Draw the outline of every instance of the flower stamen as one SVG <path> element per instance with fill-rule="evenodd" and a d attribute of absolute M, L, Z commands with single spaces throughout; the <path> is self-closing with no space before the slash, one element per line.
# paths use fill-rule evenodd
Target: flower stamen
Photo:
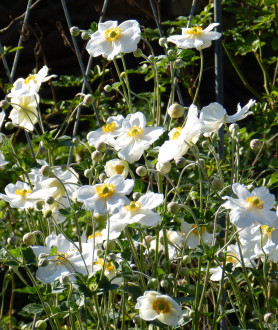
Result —
<path fill-rule="evenodd" d="M 139 202 L 132 201 L 128 206 L 124 206 L 125 209 L 130 212 L 134 212 L 138 211 L 141 207 L 141 203 Z"/>
<path fill-rule="evenodd" d="M 201 27 L 197 26 L 195 27 L 193 27 L 189 29 L 186 31 L 184 32 L 187 34 L 191 37 L 195 37 L 201 34 L 203 30 L 202 29 Z"/>
<path fill-rule="evenodd" d="M 112 123 L 109 123 L 105 125 L 102 126 L 102 131 L 105 133 L 109 133 L 114 131 L 116 127 L 116 123 L 114 122 L 110 122 Z"/>
<path fill-rule="evenodd" d="M 163 313 L 163 314 L 171 312 L 170 311 L 170 304 L 166 301 L 163 299 L 158 299 L 153 302 L 153 306 L 152 307 L 154 311 L 158 314 Z"/>
<path fill-rule="evenodd" d="M 246 201 L 249 205 L 249 206 L 259 209 L 263 209 L 264 205 L 264 202 L 261 200 L 256 196 L 250 196 L 252 197 L 248 197 L 247 196 Z"/>
<path fill-rule="evenodd" d="M 34 75 L 30 75 L 25 79 L 24 80 L 24 84 L 27 84 L 25 85 L 30 84 L 28 83 L 32 80 L 36 80 L 36 76 Z"/>
<path fill-rule="evenodd" d="M 127 135 L 130 137 L 138 137 L 142 135 L 143 133 L 143 129 L 141 127 L 137 126 L 134 126 L 127 131 Z"/>
<path fill-rule="evenodd" d="M 178 127 L 176 128 L 175 129 L 175 130 L 171 138 L 170 139 L 170 140 L 174 140 L 178 139 L 181 133 L 182 129 L 182 127 Z"/>
<path fill-rule="evenodd" d="M 270 227 L 266 225 L 262 225 L 261 228 L 262 235 L 266 236 L 271 237 L 271 234 L 274 229 L 275 228 Z"/>
<path fill-rule="evenodd" d="M 18 195 L 22 196 L 23 197 L 27 195 L 27 194 L 31 194 L 32 192 L 32 190 L 30 189 L 16 189 L 15 194 Z"/>
<path fill-rule="evenodd" d="M 120 28 L 116 27 L 112 27 L 108 29 L 105 32 L 105 39 L 108 41 L 113 41 L 117 40 L 120 36 L 121 35 L 121 31 Z"/>
<path fill-rule="evenodd" d="M 96 192 L 98 196 L 98 197 L 103 198 L 107 198 L 114 194 L 115 188 L 113 184 L 103 184 L 97 187 L 96 188 Z"/>

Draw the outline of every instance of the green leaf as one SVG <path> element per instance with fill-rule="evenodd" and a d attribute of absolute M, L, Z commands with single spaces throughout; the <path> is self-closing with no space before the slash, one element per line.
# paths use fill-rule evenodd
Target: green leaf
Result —
<path fill-rule="evenodd" d="M 274 51 L 278 50 L 278 38 L 274 38 L 273 40 L 272 38 L 271 44 L 272 48 Z"/>
<path fill-rule="evenodd" d="M 43 312 L 44 310 L 41 304 L 32 303 L 30 304 L 29 304 L 23 308 L 23 311 L 26 311 L 27 313 L 34 314 L 38 314 Z"/>
<path fill-rule="evenodd" d="M 140 180 L 136 179 L 135 182 L 133 190 L 134 192 L 138 192 L 142 193 L 145 187 L 145 184 Z"/>
<path fill-rule="evenodd" d="M 122 288 L 122 290 L 126 292 L 131 296 L 133 300 L 135 300 L 139 297 L 143 295 L 143 293 L 140 287 L 135 284 L 129 284 L 129 285 Z"/>
<path fill-rule="evenodd" d="M 37 292 L 35 288 L 33 287 L 24 287 L 26 288 L 22 288 L 14 289 L 15 292 L 30 294 L 36 294 Z"/>
<path fill-rule="evenodd" d="M 57 247 L 56 246 L 52 246 L 50 251 L 49 256 L 51 256 L 57 254 Z"/>
<path fill-rule="evenodd" d="M 36 264 L 36 258 L 34 253 L 32 249 L 33 248 L 28 247 L 26 248 L 22 248 L 22 253 L 24 261 L 27 264 L 25 265 Z"/>
<path fill-rule="evenodd" d="M 278 172 L 276 172 L 271 175 L 268 185 L 269 183 L 270 187 L 272 185 L 278 181 Z"/>

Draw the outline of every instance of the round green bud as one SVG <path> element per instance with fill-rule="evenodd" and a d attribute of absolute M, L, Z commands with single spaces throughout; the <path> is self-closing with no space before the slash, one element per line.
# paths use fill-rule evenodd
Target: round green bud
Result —
<path fill-rule="evenodd" d="M 41 330 L 45 330 L 47 327 L 47 323 L 43 320 L 38 320 L 37 322 L 36 320 L 35 327 L 35 328 Z"/>
<path fill-rule="evenodd" d="M 154 237 L 149 235 L 148 235 L 146 236 L 145 237 L 145 241 L 149 244 L 150 244 Z"/>
<path fill-rule="evenodd" d="M 5 128 L 8 130 L 11 130 L 15 127 L 13 123 L 9 121 L 10 122 L 6 122 L 5 124 Z"/>
<path fill-rule="evenodd" d="M 121 72 L 120 74 L 120 78 L 124 80 L 125 80 L 127 76 L 126 73 L 127 72 Z"/>
<path fill-rule="evenodd" d="M 207 148 L 210 144 L 208 140 L 206 140 L 202 142 L 202 146 L 203 148 Z"/>
<path fill-rule="evenodd" d="M 108 240 L 110 241 L 105 241 L 103 244 L 103 248 L 109 250 L 107 251 L 111 251 L 115 250 L 116 246 L 116 245 L 114 241 L 115 240 Z"/>
<path fill-rule="evenodd" d="M 44 202 L 42 201 L 36 201 L 35 206 L 36 204 L 36 209 L 38 210 L 42 210 L 43 208 Z"/>
<path fill-rule="evenodd" d="M 143 53 L 141 49 L 139 48 L 137 48 L 133 53 L 134 57 L 138 58 L 142 57 Z"/>
<path fill-rule="evenodd" d="M 184 255 L 182 259 L 183 263 L 185 264 L 189 264 L 191 261 L 191 257 L 188 255 Z"/>
<path fill-rule="evenodd" d="M 79 138 L 73 138 L 72 140 L 73 144 L 77 146 L 80 142 Z"/>
<path fill-rule="evenodd" d="M 94 219 L 97 223 L 101 224 L 107 221 L 108 216 L 106 214 L 102 214 L 94 213 Z"/>
<path fill-rule="evenodd" d="M 206 230 L 209 234 L 213 234 L 214 230 L 214 224 L 215 223 L 211 222 L 206 226 Z"/>
<path fill-rule="evenodd" d="M 133 323 L 135 324 L 139 324 L 141 320 L 140 316 L 139 315 L 135 315 L 132 320 Z"/>
<path fill-rule="evenodd" d="M 226 281 L 223 286 L 225 290 L 231 290 L 232 288 L 232 286 L 230 282 Z"/>
<path fill-rule="evenodd" d="M 0 108 L 5 109 L 7 109 L 9 107 L 10 103 L 6 100 L 1 100 L 0 103 Z"/>
<path fill-rule="evenodd" d="M 102 160 L 103 156 L 102 153 L 96 150 L 97 151 L 95 151 L 91 154 L 91 158 L 94 162 L 98 162 Z"/>
<path fill-rule="evenodd" d="M 188 267 L 182 267 L 180 271 L 180 275 L 186 277 L 188 276 L 190 271 Z"/>
<path fill-rule="evenodd" d="M 65 274 L 61 275 L 59 281 L 60 279 L 60 283 L 63 285 L 65 285 L 69 284 L 70 280 L 68 275 L 63 275 Z"/>
<path fill-rule="evenodd" d="M 136 201 L 141 197 L 141 193 L 137 192 L 134 192 L 132 195 L 133 200 Z"/>
<path fill-rule="evenodd" d="M 174 119 L 180 118 L 184 116 L 184 107 L 179 104 L 175 103 L 173 104 L 169 107 L 167 111 L 170 117 Z"/>
<path fill-rule="evenodd" d="M 267 324 L 272 323 L 275 321 L 275 314 L 273 313 L 266 313 L 264 316 L 264 322 L 269 323 Z"/>
<path fill-rule="evenodd" d="M 68 170 L 68 166 L 66 164 L 62 164 L 60 167 L 60 169 L 64 172 Z"/>
<path fill-rule="evenodd" d="M 83 102 L 87 105 L 91 105 L 93 102 L 93 96 L 91 94 L 87 94 L 87 96 L 86 94 L 83 100 Z"/>
<path fill-rule="evenodd" d="M 100 181 L 103 182 L 107 179 L 107 175 L 104 173 L 100 173 L 99 178 Z"/>
<path fill-rule="evenodd" d="M 167 205 L 167 209 L 170 213 L 175 214 L 177 214 L 180 210 L 181 206 L 177 203 L 175 202 L 171 202 Z"/>
<path fill-rule="evenodd" d="M 10 236 L 12 237 L 8 237 L 7 242 L 8 244 L 12 246 L 16 246 L 16 245 L 20 244 L 21 240 L 20 238 L 15 236 Z"/>
<path fill-rule="evenodd" d="M 40 174 L 46 177 L 50 175 L 51 173 L 51 167 L 48 165 L 44 165 L 40 168 L 39 172 Z"/>
<path fill-rule="evenodd" d="M 167 288 L 169 285 L 169 284 L 168 280 L 163 280 L 160 282 L 160 286 L 163 288 Z"/>
<path fill-rule="evenodd" d="M 171 170 L 171 163 L 169 162 L 163 163 L 157 162 L 156 165 L 156 169 L 161 172 L 165 174 L 168 174 Z"/>
<path fill-rule="evenodd" d="M 38 267 L 45 267 L 49 265 L 49 260 L 46 258 L 42 258 L 38 260 Z"/>
<path fill-rule="evenodd" d="M 73 25 L 70 29 L 70 31 L 71 35 L 75 37 L 79 36 L 80 32 L 80 29 L 78 27 L 74 26 Z"/>
<path fill-rule="evenodd" d="M 158 44 L 162 47 L 165 47 L 167 44 L 167 38 L 163 38 L 165 37 L 161 38 L 160 38 L 158 42 L 160 43 Z"/>
<path fill-rule="evenodd" d="M 184 168 L 186 164 L 186 159 L 183 157 L 181 157 L 175 161 L 177 167 L 180 168 Z"/>
<path fill-rule="evenodd" d="M 234 123 L 229 126 L 229 131 L 233 134 L 231 135 L 235 135 L 238 134 L 239 130 L 239 128 L 238 124 Z"/>
<path fill-rule="evenodd" d="M 97 257 L 102 258 L 104 254 L 104 251 L 99 249 L 98 251 L 97 249 Z"/>
<path fill-rule="evenodd" d="M 142 177 L 146 176 L 148 172 L 147 171 L 146 167 L 142 166 L 140 166 L 136 168 L 136 174 L 141 177 Z"/>
<path fill-rule="evenodd" d="M 260 150 L 262 146 L 262 142 L 258 139 L 255 139 L 251 140 L 250 144 L 250 148 L 254 151 L 256 151 Z"/>
<path fill-rule="evenodd" d="M 188 287 L 188 291 L 189 295 L 195 295 L 196 290 L 196 286 L 193 284 L 189 284 Z"/>
<path fill-rule="evenodd" d="M 49 205 L 53 205 L 51 204 L 55 203 L 55 199 L 51 196 L 47 198 L 46 203 Z"/>
<path fill-rule="evenodd" d="M 224 185 L 224 184 L 223 180 L 222 180 L 218 178 L 214 178 L 211 183 L 212 186 L 215 190 L 219 190 L 218 191 L 223 189 Z"/>
<path fill-rule="evenodd" d="M 109 253 L 109 255 L 107 257 L 107 261 L 110 262 L 115 261 L 117 257 L 115 253 Z"/>
<path fill-rule="evenodd" d="M 104 85 L 104 91 L 108 93 L 110 93 L 112 91 L 112 87 L 110 85 L 106 85 L 105 87 Z"/>
<path fill-rule="evenodd" d="M 107 148 L 106 144 L 104 143 L 106 142 L 98 142 L 95 147 L 97 151 L 101 152 L 105 152 Z"/>
<path fill-rule="evenodd" d="M 87 178 L 92 178 L 93 177 L 93 173 L 92 169 L 86 169 L 84 172 L 84 176 Z"/>
<path fill-rule="evenodd" d="M 194 318 L 195 316 L 195 311 L 191 310 L 188 315 L 189 315 L 190 318 Z"/>
<path fill-rule="evenodd" d="M 149 61 L 152 62 L 154 61 L 155 57 L 153 55 L 149 55 L 148 58 Z"/>
<path fill-rule="evenodd" d="M 151 289 L 157 289 L 157 288 L 159 284 L 159 280 L 156 278 L 152 278 L 148 281 L 147 286 Z"/>
<path fill-rule="evenodd" d="M 35 245 L 36 241 L 36 235 L 32 232 L 28 233 L 23 236 L 23 243 L 27 245 Z"/>
<path fill-rule="evenodd" d="M 253 318 L 260 318 L 261 314 L 258 310 L 253 310 L 252 313 L 251 312 Z"/>
<path fill-rule="evenodd" d="M 52 216 L 52 211 L 50 210 L 46 210 L 43 215 L 44 215 L 45 218 L 48 218 Z"/>
<path fill-rule="evenodd" d="M 86 31 L 83 31 L 81 34 L 81 38 L 84 40 L 88 40 L 90 38 L 90 34 Z"/>

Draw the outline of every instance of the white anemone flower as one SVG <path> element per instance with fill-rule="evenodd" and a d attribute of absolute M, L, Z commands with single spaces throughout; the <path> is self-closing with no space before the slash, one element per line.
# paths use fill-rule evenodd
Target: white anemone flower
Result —
<path fill-rule="evenodd" d="M 109 60 L 113 60 L 118 54 L 123 53 L 129 53 L 135 51 L 140 40 L 141 36 L 141 32 L 139 24 L 136 20 L 128 20 L 118 25 L 118 21 L 109 21 L 102 23 L 98 23 L 98 30 L 92 34 L 90 39 L 86 47 L 86 49 L 91 56 L 95 57 L 101 55 Z"/>
<path fill-rule="evenodd" d="M 95 131 L 92 131 L 87 134 L 87 139 L 90 146 L 94 146 L 95 147 L 98 143 L 103 142 L 110 146 L 114 146 L 115 142 L 115 137 L 116 137 L 120 134 L 120 130 L 122 122 L 125 118 L 121 115 L 116 115 L 118 116 L 112 116 L 108 118 L 105 125 Z"/>
<path fill-rule="evenodd" d="M 118 156 L 122 159 L 126 160 L 127 162 L 132 163 L 140 159 L 144 151 L 144 150 L 148 149 L 153 142 L 156 141 L 163 132 L 163 127 L 146 127 L 146 119 L 143 113 L 139 112 L 133 113 L 135 114 L 130 114 L 123 120 L 122 125 L 121 132 L 117 139 L 115 144 L 115 148 L 118 152 Z"/>
<path fill-rule="evenodd" d="M 95 233 L 88 236 L 88 243 L 93 244 L 95 243 L 95 246 L 98 246 L 100 249 L 101 244 L 105 241 L 109 239 L 109 240 L 113 240 L 119 237 L 120 235 L 121 234 L 117 232 L 111 233 L 108 232 L 107 228 L 105 228 L 101 231 L 96 231 Z"/>
<path fill-rule="evenodd" d="M 122 176 L 125 178 L 127 177 L 129 169 L 129 166 L 127 161 L 118 159 L 114 159 L 107 161 L 104 167 L 105 172 L 108 177 L 110 177 L 117 174 Z"/>
<path fill-rule="evenodd" d="M 222 198 L 228 200 L 223 204 L 223 208 L 230 209 L 230 216 L 231 222 L 235 225 L 240 228 L 244 228 L 256 224 L 266 225 L 270 227 L 274 227 L 276 222 L 276 215 L 275 211 L 271 211 L 275 201 L 275 196 L 269 193 L 269 190 L 265 187 L 260 187 L 256 188 L 250 193 L 245 186 L 238 183 L 234 183 L 232 187 L 233 191 L 238 197 L 238 199 L 229 196 L 225 196 Z"/>
<path fill-rule="evenodd" d="M 79 243 L 72 244 L 66 237 L 61 234 L 57 235 L 53 233 L 45 239 L 45 246 L 30 246 L 37 257 L 41 254 L 45 254 L 48 261 L 48 264 L 39 268 L 36 273 L 36 278 L 45 283 L 51 283 L 63 276 L 68 276 L 71 281 L 75 281 L 74 273 L 80 273 L 84 275 L 90 274 L 92 271 L 92 262 L 97 260 L 96 256 L 93 258 L 93 250 L 91 244 L 87 243 L 81 243 L 82 247 L 82 255 L 77 247 L 79 247 Z M 52 256 L 51 249 L 56 246 L 57 250 Z"/>
<path fill-rule="evenodd" d="M 194 249 L 199 245 L 201 244 L 200 234 L 201 235 L 202 241 L 207 244 L 210 244 L 212 240 L 213 236 L 213 234 L 208 233 L 205 226 L 200 226 L 198 231 L 195 224 L 190 224 L 182 220 L 181 225 L 181 231 L 184 235 L 184 240 L 186 240 L 186 244 L 190 249 Z"/>
<path fill-rule="evenodd" d="M 145 291 L 143 296 L 137 297 L 137 303 L 135 306 L 136 309 L 139 309 L 139 317 L 146 321 L 150 321 L 157 320 L 164 324 L 174 327 L 178 325 L 179 320 L 182 314 L 182 310 L 178 303 L 174 299 L 167 295 L 165 295 L 155 291 Z"/>
<path fill-rule="evenodd" d="M 10 113 L 9 117 L 12 121 L 12 123 L 16 126 L 18 126 L 30 131 L 33 131 L 34 127 L 38 120 L 37 104 L 39 103 L 39 95 L 37 94 L 29 94 L 31 95 L 16 96 L 11 99 L 11 104 L 13 108 Z"/>
<path fill-rule="evenodd" d="M 136 201 L 131 201 L 130 204 L 122 207 L 119 213 L 115 214 L 110 217 L 110 229 L 111 233 L 120 232 L 128 225 L 136 223 L 146 226 L 155 227 L 161 220 L 161 216 L 151 210 L 159 206 L 163 201 L 165 195 L 151 192 L 147 192 L 146 194 L 142 196 Z"/>
<path fill-rule="evenodd" d="M 237 111 L 234 115 L 228 116 L 226 111 L 223 106 L 216 102 L 212 103 L 207 106 L 203 107 L 200 114 L 200 119 L 204 124 L 202 131 L 205 136 L 210 136 L 213 132 L 217 132 L 224 123 L 234 123 L 245 118 L 253 112 L 248 110 L 254 105 L 256 101 L 251 99 L 242 109 L 239 103 L 237 109 Z"/>
<path fill-rule="evenodd" d="M 212 31 L 215 27 L 219 25 L 219 23 L 213 23 L 203 30 L 201 26 L 197 26 L 189 28 L 182 28 L 182 35 L 173 35 L 167 38 L 167 42 L 171 42 L 176 44 L 178 48 L 184 49 L 195 48 L 198 50 L 200 50 L 211 46 L 212 40 L 216 40 L 221 37 L 221 33 Z"/>
<path fill-rule="evenodd" d="M 28 184 L 17 180 L 16 184 L 11 183 L 6 186 L 5 190 L 5 194 L 0 193 L 0 198 L 9 203 L 12 208 L 26 209 L 29 208 L 35 208 L 35 202 L 45 200 L 53 194 L 56 188 L 45 189 L 41 189 L 37 190 L 36 187 L 33 191 Z"/>
<path fill-rule="evenodd" d="M 121 207 L 129 203 L 128 197 L 124 196 L 130 194 L 132 190 L 135 182 L 131 179 L 125 179 L 120 175 L 115 175 L 110 178 L 106 179 L 103 184 L 97 184 L 93 186 L 85 185 L 79 188 L 77 192 L 77 200 L 84 203 L 84 204 L 88 209 L 100 214 L 117 213 Z"/>
<path fill-rule="evenodd" d="M 169 133 L 169 140 L 165 142 L 159 149 L 158 160 L 159 163 L 166 163 L 174 159 L 176 160 L 180 158 L 188 151 L 189 147 L 196 143 L 199 138 L 203 124 L 198 118 L 198 110 L 195 105 L 191 105 L 189 109 L 186 123 L 184 127 L 179 127 L 172 129 Z"/>
<path fill-rule="evenodd" d="M 98 272 L 96 271 L 102 270 L 105 265 L 104 272 L 104 274 L 111 282 L 113 284 L 121 285 L 122 279 L 122 277 L 116 277 L 117 273 L 117 270 L 115 266 L 114 262 L 108 261 L 105 263 L 104 259 L 98 257 L 97 259 L 98 260 L 93 263 L 93 273 Z M 116 257 L 115 262 L 119 264 L 120 266 L 121 262 L 120 254 L 116 254 Z"/>
<path fill-rule="evenodd" d="M 45 64 L 39 71 L 37 74 L 31 74 L 26 78 L 20 78 L 15 81 L 12 88 L 10 93 L 7 96 L 11 98 L 16 97 L 38 93 L 39 90 L 42 83 L 47 81 L 54 77 L 56 77 L 56 75 L 47 76 L 48 72 L 48 68 Z"/>

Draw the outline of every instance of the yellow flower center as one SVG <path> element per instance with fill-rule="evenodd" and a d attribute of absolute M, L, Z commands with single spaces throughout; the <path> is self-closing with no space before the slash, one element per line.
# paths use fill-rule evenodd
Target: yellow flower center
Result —
<path fill-rule="evenodd" d="M 122 165 L 116 165 L 115 168 L 116 173 L 120 175 L 120 173 L 121 175 L 124 169 L 126 167 Z"/>
<path fill-rule="evenodd" d="M 168 302 L 163 299 L 158 299 L 153 302 L 153 306 L 152 307 L 154 311 L 158 314 L 162 313 L 165 314 L 170 312 L 170 306 L 169 302 Z"/>
<path fill-rule="evenodd" d="M 70 255 L 66 252 L 67 253 L 63 253 L 59 251 L 57 251 L 57 255 L 56 258 L 59 264 L 60 263 L 64 263 L 68 260 L 66 260 L 69 256 Z"/>
<path fill-rule="evenodd" d="M 96 234 L 94 236 L 93 234 L 88 236 L 88 239 L 91 239 L 95 237 L 102 237 L 102 233 L 99 231 L 94 233 Z"/>
<path fill-rule="evenodd" d="M 36 80 L 36 76 L 34 75 L 30 75 L 25 79 L 24 80 L 24 84 L 30 84 L 28 83 L 32 80 Z"/>
<path fill-rule="evenodd" d="M 199 228 L 199 230 L 199 232 L 197 228 L 195 227 L 197 227 L 194 223 L 192 226 L 192 229 L 195 228 L 192 232 L 195 236 L 199 236 L 199 233 L 200 230 L 201 234 L 204 234 L 206 229 L 204 226 Z"/>
<path fill-rule="evenodd" d="M 262 234 L 265 236 L 271 237 L 271 234 L 274 229 L 275 228 L 270 227 L 266 225 L 262 225 L 261 228 Z"/>
<path fill-rule="evenodd" d="M 31 194 L 32 192 L 32 190 L 30 189 L 26 190 L 28 189 L 16 189 L 15 194 L 18 195 L 19 195 L 23 197 L 27 195 L 27 194 Z"/>
<path fill-rule="evenodd" d="M 142 135 L 143 131 L 144 130 L 140 127 L 138 126 L 134 126 L 127 131 L 127 135 L 130 137 L 138 137 Z"/>
<path fill-rule="evenodd" d="M 105 270 L 109 271 L 113 271 L 115 268 L 112 262 L 107 262 L 105 268 Z M 98 258 L 98 261 L 93 263 L 95 264 L 93 265 L 100 265 L 102 268 L 104 264 L 104 262 L 102 258 Z"/>
<path fill-rule="evenodd" d="M 132 201 L 128 206 L 124 206 L 127 211 L 132 212 L 138 211 L 141 207 L 141 203 L 139 202 Z"/>
<path fill-rule="evenodd" d="M 232 253 L 229 253 L 228 257 L 227 255 L 226 258 L 226 262 L 228 263 L 232 263 L 234 264 L 238 262 L 237 257 L 236 259 L 236 254 Z"/>
<path fill-rule="evenodd" d="M 98 196 L 98 197 L 103 198 L 107 198 L 113 195 L 115 188 L 113 184 L 103 184 L 97 187 L 96 188 L 96 192 Z"/>
<path fill-rule="evenodd" d="M 187 30 L 185 33 L 191 37 L 195 37 L 201 34 L 203 30 L 202 29 L 201 27 L 197 26 L 198 27 L 193 27 Z"/>
<path fill-rule="evenodd" d="M 102 131 L 105 133 L 109 133 L 114 131 L 116 127 L 116 123 L 114 122 L 112 122 L 107 124 L 103 126 L 102 127 Z"/>
<path fill-rule="evenodd" d="M 249 205 L 249 206 L 259 209 L 263 209 L 264 205 L 264 202 L 261 200 L 256 196 L 251 196 L 253 197 L 248 197 L 247 196 L 246 201 Z"/>
<path fill-rule="evenodd" d="M 170 140 L 174 140 L 178 139 L 179 135 L 180 136 L 182 129 L 182 127 L 179 127 L 175 128 L 175 130 L 171 138 L 170 139 Z"/>
<path fill-rule="evenodd" d="M 105 32 L 105 39 L 108 41 L 114 41 L 118 39 L 120 37 L 121 31 L 118 27 L 112 27 L 108 29 Z"/>

